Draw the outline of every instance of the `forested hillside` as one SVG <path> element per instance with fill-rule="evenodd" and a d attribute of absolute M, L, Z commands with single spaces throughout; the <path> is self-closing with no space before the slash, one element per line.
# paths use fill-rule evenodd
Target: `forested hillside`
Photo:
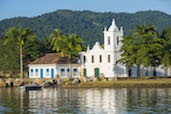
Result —
<path fill-rule="evenodd" d="M 116 23 L 119 27 L 122 26 L 124 27 L 125 34 L 128 34 L 129 31 L 134 29 L 136 25 L 153 23 L 154 25 L 158 27 L 158 31 L 161 33 L 162 30 L 166 28 L 171 26 L 171 15 L 158 11 L 143 11 L 137 12 L 133 14 L 129 13 L 116 13 L 108 12 L 100 13 L 89 11 L 80 11 L 62 10 L 58 10 L 51 13 L 43 14 L 43 15 L 31 18 L 23 17 L 19 17 L 8 19 L 7 19 L 0 21 L 0 35 L 11 27 L 17 27 L 22 26 L 23 28 L 28 27 L 32 28 L 33 30 L 40 39 L 44 39 L 48 37 L 54 30 L 56 28 L 60 29 L 65 35 L 72 34 L 70 33 L 75 33 L 81 36 L 85 42 L 85 44 L 92 44 L 96 41 L 100 41 L 100 43 L 103 43 L 103 30 L 104 26 L 109 26 L 111 22 L 112 18 L 115 18 L 117 23 Z"/>

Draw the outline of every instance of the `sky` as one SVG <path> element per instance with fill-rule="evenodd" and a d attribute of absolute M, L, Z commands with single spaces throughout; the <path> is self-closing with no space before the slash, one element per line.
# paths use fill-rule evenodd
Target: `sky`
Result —
<path fill-rule="evenodd" d="M 61 9 L 68 9 L 76 11 L 78 10 L 82 11 L 85 10 L 89 10 L 97 12 L 113 12 L 117 13 L 122 12 L 134 13 L 138 11 L 153 10 L 158 10 L 166 13 L 171 15 L 171 0 L 0 0 L 0 20 L 1 20 L 14 17 L 33 17 L 38 16 L 42 14 L 52 12 Z"/>

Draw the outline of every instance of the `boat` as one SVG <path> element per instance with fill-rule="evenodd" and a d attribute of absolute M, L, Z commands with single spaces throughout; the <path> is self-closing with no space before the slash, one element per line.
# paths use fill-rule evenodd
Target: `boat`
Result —
<path fill-rule="evenodd" d="M 32 90 L 39 90 L 43 87 L 41 86 L 36 86 L 32 85 L 34 86 L 24 86 L 18 87 L 22 90 L 27 90 L 25 91 Z"/>

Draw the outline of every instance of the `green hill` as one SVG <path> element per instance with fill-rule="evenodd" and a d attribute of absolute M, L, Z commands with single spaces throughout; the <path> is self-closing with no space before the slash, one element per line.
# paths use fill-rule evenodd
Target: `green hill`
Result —
<path fill-rule="evenodd" d="M 100 41 L 98 42 L 103 43 L 103 30 L 104 26 L 110 27 L 109 26 L 111 22 L 112 18 L 115 18 L 117 23 L 116 23 L 118 27 L 123 26 L 126 35 L 129 31 L 134 29 L 136 25 L 143 24 L 147 24 L 152 23 L 158 27 L 158 31 L 160 32 L 164 29 L 168 27 L 171 27 L 171 15 L 158 11 L 141 11 L 134 13 L 118 13 L 106 12 L 102 13 L 89 11 L 80 11 L 62 10 L 58 10 L 56 11 L 39 16 L 31 18 L 23 17 L 17 17 L 0 21 L 0 36 L 5 31 L 11 27 L 19 27 L 19 25 L 23 27 L 31 27 L 34 31 L 38 37 L 38 38 L 43 39 L 47 38 L 53 31 L 56 28 L 58 28 L 66 35 L 73 33 L 75 33 L 81 36 L 84 40 L 86 44 L 92 44 L 96 42 L 94 41 Z"/>

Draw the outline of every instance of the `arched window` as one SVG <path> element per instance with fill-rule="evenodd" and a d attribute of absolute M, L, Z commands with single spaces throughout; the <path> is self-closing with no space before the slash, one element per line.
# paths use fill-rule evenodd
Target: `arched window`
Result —
<path fill-rule="evenodd" d="M 92 54 L 92 63 L 94 63 L 94 56 Z"/>
<path fill-rule="evenodd" d="M 86 61 L 86 56 L 83 56 L 83 60 L 85 64 Z"/>
<path fill-rule="evenodd" d="M 31 74 L 29 75 L 33 76 L 33 69 L 31 69 Z"/>
<path fill-rule="evenodd" d="M 75 67 L 73 70 L 73 75 L 76 76 L 77 76 L 77 69 Z"/>
<path fill-rule="evenodd" d="M 108 37 L 108 45 L 110 45 L 110 37 Z"/>
<path fill-rule="evenodd" d="M 102 61 L 102 55 L 100 55 L 99 58 L 100 64 Z"/>
<path fill-rule="evenodd" d="M 67 76 L 69 76 L 69 67 L 67 70 Z"/>
<path fill-rule="evenodd" d="M 117 36 L 117 45 L 119 45 L 119 36 Z"/>
<path fill-rule="evenodd" d="M 38 76 L 38 69 L 36 69 L 35 74 L 35 76 Z"/>
<path fill-rule="evenodd" d="M 65 69 L 62 68 L 61 71 L 61 76 L 65 76 Z"/>
<path fill-rule="evenodd" d="M 49 76 L 49 69 L 46 69 L 46 76 Z"/>
<path fill-rule="evenodd" d="M 110 55 L 108 55 L 108 63 L 110 63 Z"/>

